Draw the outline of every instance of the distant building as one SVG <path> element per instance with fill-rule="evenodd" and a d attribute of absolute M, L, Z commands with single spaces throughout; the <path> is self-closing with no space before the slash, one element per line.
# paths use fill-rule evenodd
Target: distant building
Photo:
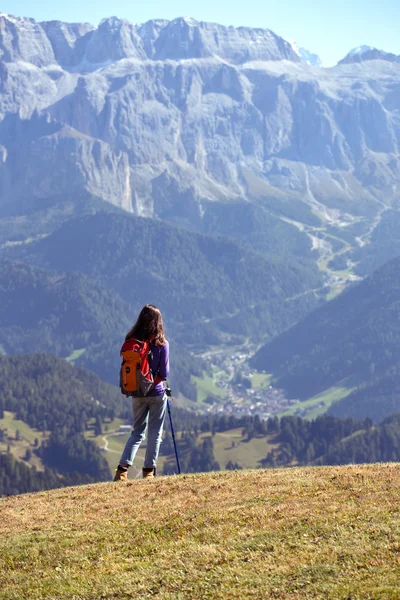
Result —
<path fill-rule="evenodd" d="M 130 432 L 132 430 L 132 426 L 130 425 L 120 425 L 119 432 L 121 433 Z"/>

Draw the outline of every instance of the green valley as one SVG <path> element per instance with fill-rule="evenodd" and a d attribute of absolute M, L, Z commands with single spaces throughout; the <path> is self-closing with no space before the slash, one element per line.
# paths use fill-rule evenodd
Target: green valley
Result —
<path fill-rule="evenodd" d="M 372 393 L 389 386 L 381 382 L 390 380 L 392 385 L 399 380 L 398 351 L 400 340 L 400 275 L 400 259 L 393 259 L 363 281 L 354 285 L 341 295 L 316 310 L 287 331 L 261 348 L 249 362 L 253 368 L 264 369 L 273 374 L 274 385 L 284 388 L 288 395 L 307 402 L 303 406 L 323 404 L 327 407 L 332 404 L 331 410 L 338 415 L 339 411 L 335 407 L 345 407 L 339 414 L 352 416 L 356 418 L 369 416 L 380 419 L 387 415 L 400 410 L 400 397 L 395 394 L 387 398 L 387 407 L 382 399 L 373 406 Z M 356 409 L 356 398 L 361 395 L 370 397 L 368 404 L 359 398 Z"/>

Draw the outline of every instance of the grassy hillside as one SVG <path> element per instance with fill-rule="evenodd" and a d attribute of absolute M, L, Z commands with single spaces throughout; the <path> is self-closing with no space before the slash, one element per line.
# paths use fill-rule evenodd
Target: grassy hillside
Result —
<path fill-rule="evenodd" d="M 0 453 L 4 453 L 8 451 L 13 457 L 19 460 L 23 460 L 28 464 L 35 467 L 40 470 L 44 469 L 41 459 L 32 451 L 48 437 L 48 433 L 36 430 L 23 421 L 15 418 L 15 413 L 4 411 L 3 418 L 0 418 Z"/>
<path fill-rule="evenodd" d="M 293 598 L 308 599 L 396 599 L 400 597 L 399 556 L 400 524 L 400 472 L 398 464 L 302 469 L 245 471 L 162 478 L 119 484 L 110 483 L 62 489 L 0 500 L 0 599 L 5 600 L 73 599 L 78 600 L 155 598 L 166 600 Z"/>
<path fill-rule="evenodd" d="M 343 395 L 360 385 L 374 386 L 377 392 L 381 387 L 378 382 L 389 374 L 392 380 L 400 379 L 398 363 L 400 339 L 400 258 L 396 258 L 379 269 L 375 273 L 330 302 L 318 308 L 300 322 L 259 350 L 252 360 L 253 366 L 273 374 L 275 384 L 285 389 L 291 398 L 309 399 L 331 388 L 345 388 Z M 340 413 L 359 418 L 367 417 L 376 418 L 371 393 L 368 406 L 354 399 L 354 410 L 349 407 L 353 405 L 353 396 L 349 395 L 343 402 L 349 409 Z M 396 401 L 391 401 L 379 411 L 379 419 L 400 409 L 400 402 L 398 396 Z"/>
<path fill-rule="evenodd" d="M 350 387 L 350 384 L 345 380 L 327 389 L 320 393 L 300 403 L 296 403 L 279 416 L 295 415 L 303 418 L 312 419 L 329 411 L 331 406 L 336 407 L 342 400 L 346 401 L 346 399 L 352 392 L 355 388 Z M 390 413 L 384 412 L 385 415 Z M 345 387 L 347 383 L 349 387 Z"/>
<path fill-rule="evenodd" d="M 242 468 L 256 468 L 260 466 L 262 460 L 272 448 L 279 447 L 272 435 L 252 437 L 249 441 L 240 428 L 230 430 L 216 433 L 213 437 L 214 454 L 223 471 L 227 463 L 231 462 L 235 464 L 239 464 Z M 201 434 L 200 439 L 203 439 L 211 434 Z"/>

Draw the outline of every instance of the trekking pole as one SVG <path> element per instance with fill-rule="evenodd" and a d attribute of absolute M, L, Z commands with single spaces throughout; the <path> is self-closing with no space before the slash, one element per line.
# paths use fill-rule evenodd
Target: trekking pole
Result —
<path fill-rule="evenodd" d="M 178 470 L 178 474 L 180 474 L 181 473 L 179 459 L 178 455 L 176 442 L 175 437 L 172 420 L 171 414 L 170 403 L 168 398 L 167 401 L 167 406 L 169 417 L 171 429 L 176 458 Z M 167 395 L 167 396 L 171 396 L 171 391 L 168 387 L 166 391 Z"/>

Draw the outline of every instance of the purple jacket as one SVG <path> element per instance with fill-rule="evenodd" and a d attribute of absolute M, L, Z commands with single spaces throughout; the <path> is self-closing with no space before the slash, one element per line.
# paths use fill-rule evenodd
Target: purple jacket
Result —
<path fill-rule="evenodd" d="M 167 340 L 165 346 L 156 346 L 150 343 L 150 347 L 152 352 L 152 356 L 149 361 L 149 364 L 153 374 L 154 379 L 161 377 L 163 380 L 167 378 L 169 374 L 169 344 Z M 163 396 L 165 387 L 163 381 L 158 382 L 147 396 L 152 397 Z"/>

